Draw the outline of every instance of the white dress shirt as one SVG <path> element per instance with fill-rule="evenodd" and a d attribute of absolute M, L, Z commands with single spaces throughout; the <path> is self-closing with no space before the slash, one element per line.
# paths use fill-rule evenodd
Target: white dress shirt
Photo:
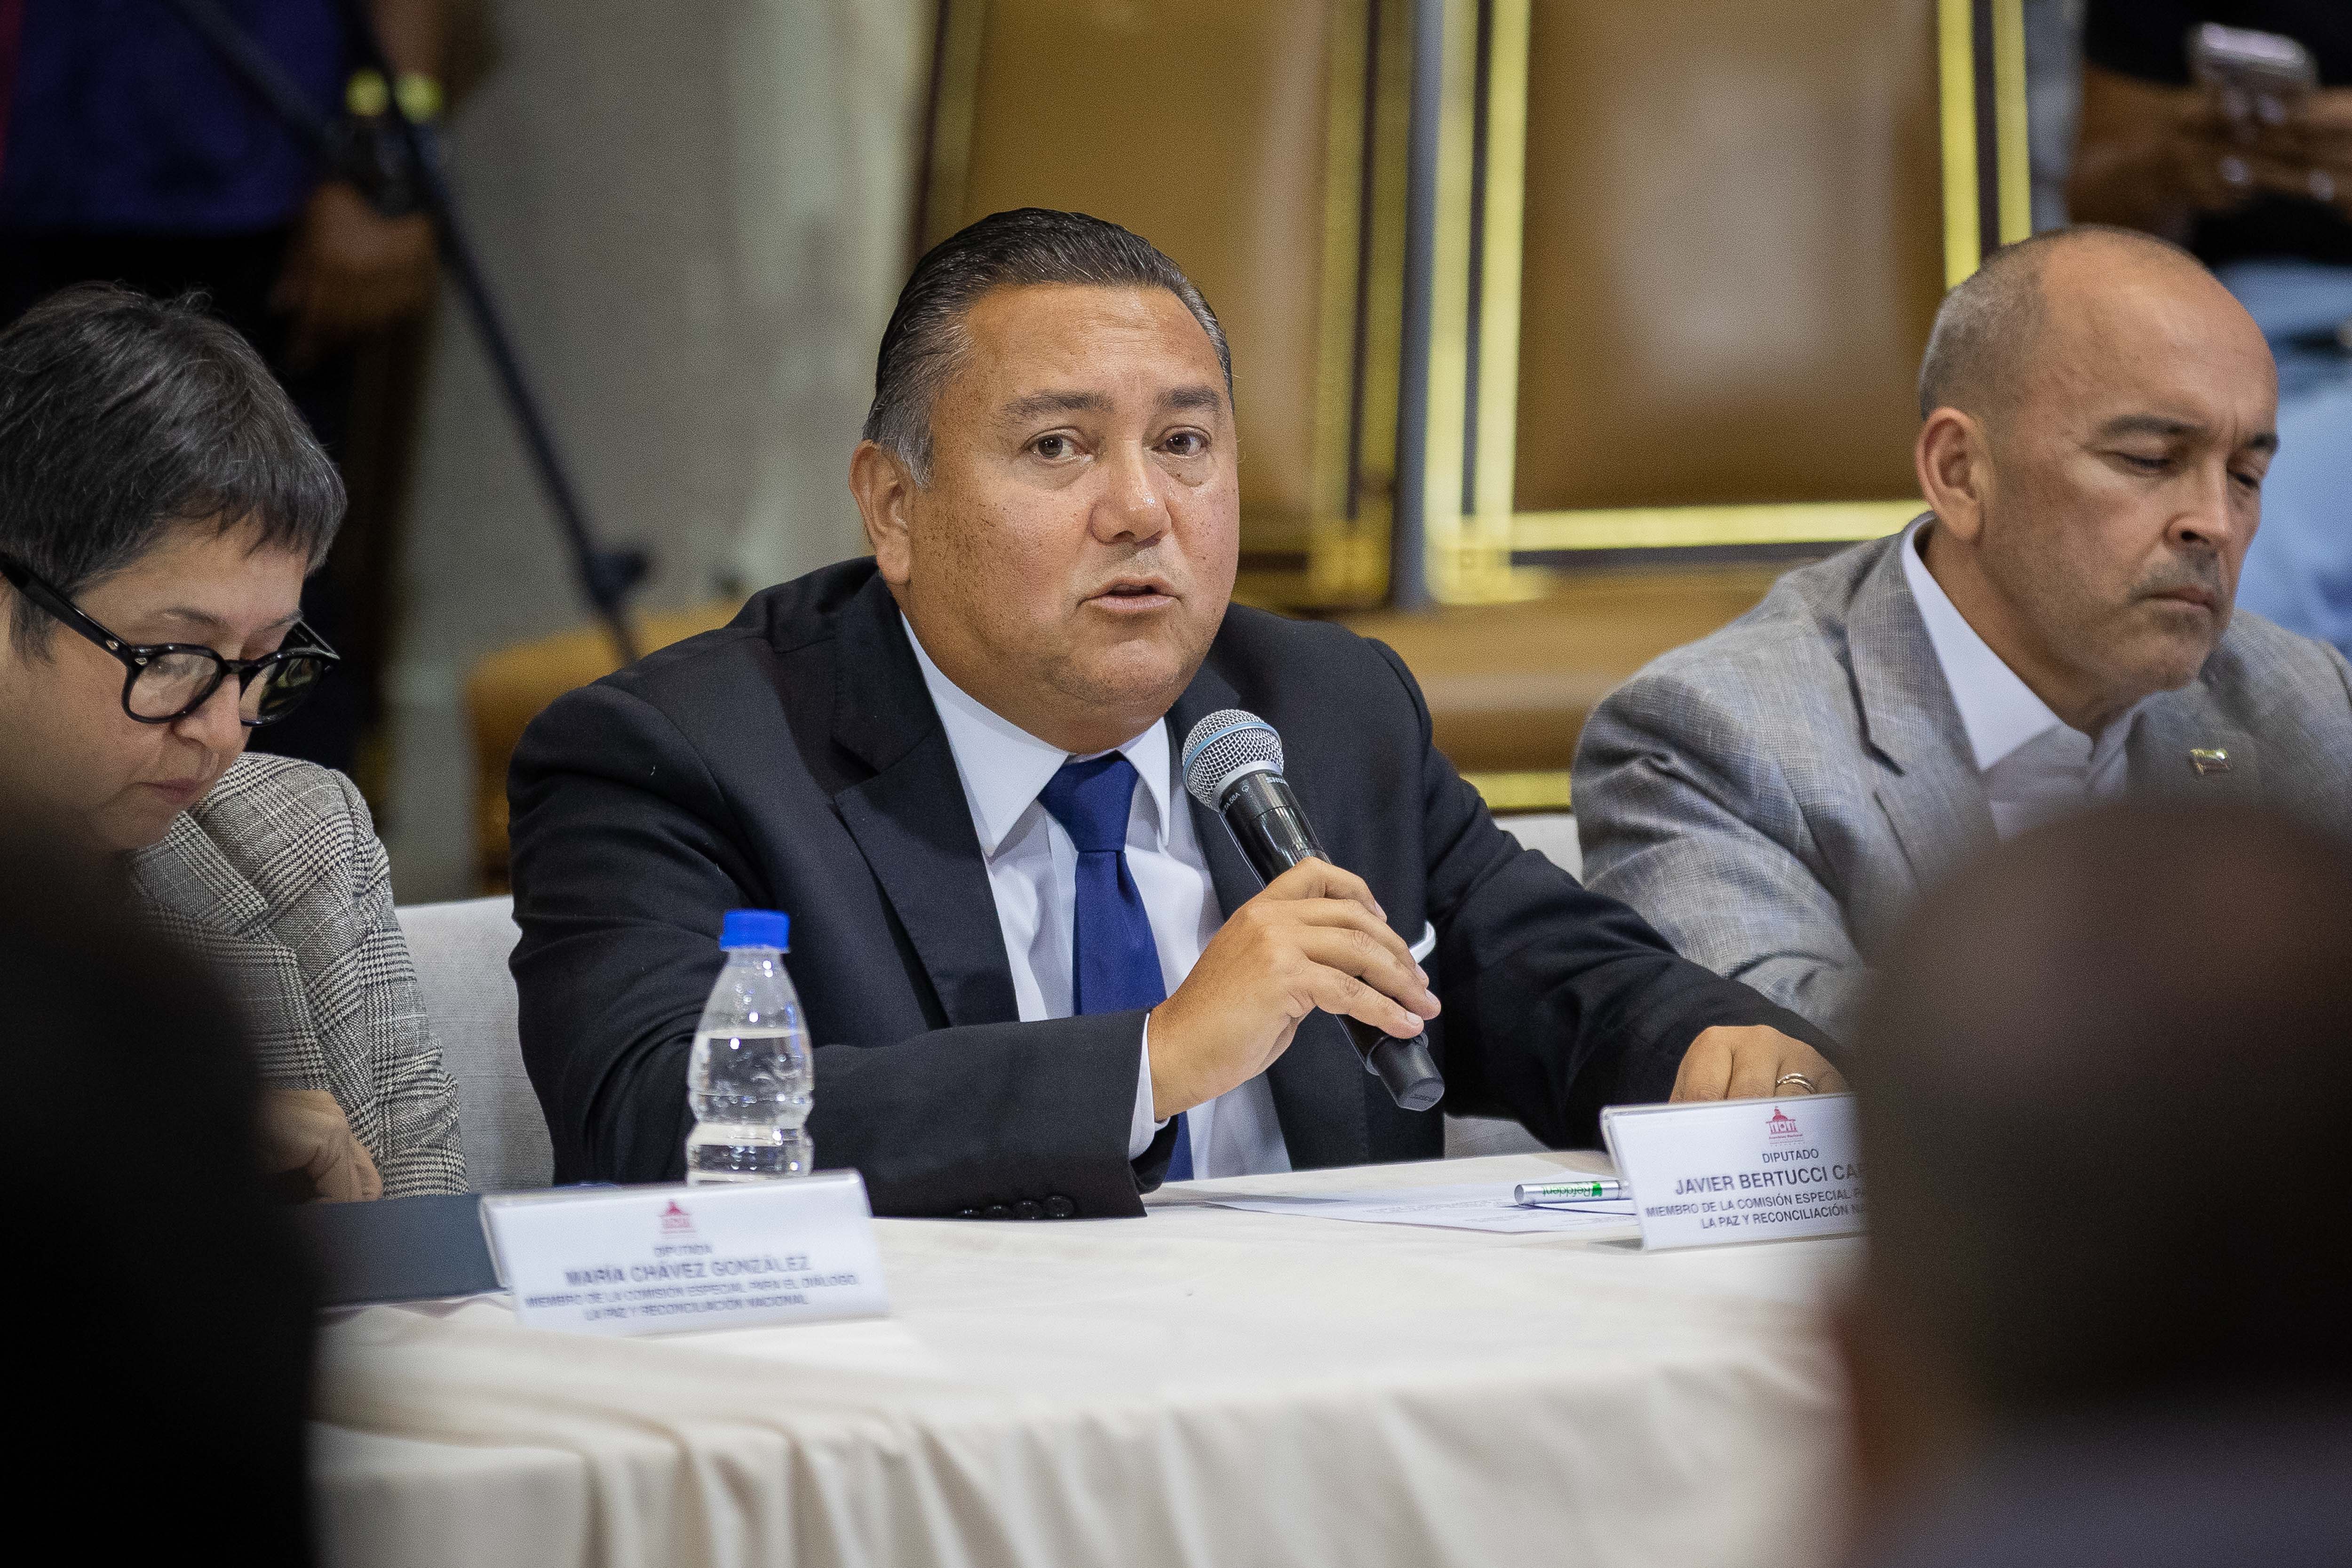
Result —
<path fill-rule="evenodd" d="M 2128 710 L 2094 738 L 2065 724 L 1999 656 L 1967 621 L 1927 567 L 1923 552 L 1924 530 L 1931 520 L 1923 517 L 1907 529 L 1901 554 L 1903 568 L 1965 730 L 1988 796 L 1997 833 L 2002 840 L 2095 801 L 2120 796 L 2127 785 L 2126 743 L 2138 708 Z"/>
<path fill-rule="evenodd" d="M 964 692 L 939 669 L 902 616 L 931 699 L 943 722 L 986 865 L 1022 1021 L 1065 1017 L 1072 1014 L 1076 847 L 1036 797 L 1065 763 L 1086 760 L 1029 734 Z M 1125 858 L 1145 909 L 1169 994 L 1183 982 L 1223 921 L 1211 875 L 1175 771 L 1177 762 L 1164 723 L 1155 723 L 1117 750 L 1141 778 L 1130 807 Z M 1187 1123 L 1196 1178 L 1290 1171 L 1291 1167 L 1268 1086 L 1262 1075 L 1190 1111 Z M 1147 1018 L 1129 1137 L 1129 1159 L 1141 1156 L 1163 1124 L 1153 1120 Z"/>

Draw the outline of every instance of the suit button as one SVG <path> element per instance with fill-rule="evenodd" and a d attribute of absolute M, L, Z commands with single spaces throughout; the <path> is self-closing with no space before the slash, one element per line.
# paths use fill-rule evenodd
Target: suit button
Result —
<path fill-rule="evenodd" d="M 960 1210 L 957 1217 L 964 1219 L 976 1219 L 981 1217 L 981 1211 L 976 1207 L 967 1207 Z"/>
<path fill-rule="evenodd" d="M 1066 1219 L 1073 1217 L 1076 1212 L 1076 1206 L 1071 1199 L 1062 1195 L 1053 1195 L 1044 1205 L 1045 1218 L 1053 1219 Z"/>
<path fill-rule="evenodd" d="M 1018 1220 L 1028 1221 L 1037 1220 L 1043 1217 L 1044 1212 L 1042 1205 L 1035 1201 L 1024 1199 L 1013 1205 L 1013 1217 Z"/>
<path fill-rule="evenodd" d="M 993 1204 L 987 1206 L 982 1213 L 982 1217 L 991 1220 L 1003 1220 L 1012 1217 L 1012 1211 L 1004 1204 Z"/>

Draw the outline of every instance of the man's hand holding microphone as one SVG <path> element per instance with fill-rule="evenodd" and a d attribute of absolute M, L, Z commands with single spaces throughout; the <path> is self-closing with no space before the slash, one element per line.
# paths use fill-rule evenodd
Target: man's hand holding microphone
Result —
<path fill-rule="evenodd" d="M 1151 1013 L 1148 1037 L 1155 1116 L 1164 1120 L 1234 1089 L 1268 1068 L 1288 1047 L 1301 1021 L 1316 1009 L 1358 1019 L 1401 1040 L 1413 1037 L 1442 1010 L 1427 977 L 1361 878 L 1319 859 L 1308 859 L 1283 873 L 1226 920 L 1182 984 Z M 1843 1091 L 1843 1077 L 1809 1045 L 1765 1026 L 1715 1026 L 1699 1033 L 1685 1057 L 1671 1097 L 1677 1101 L 1764 1097 L 1788 1091 L 1790 1078 L 1801 1078 L 1817 1092 Z"/>
<path fill-rule="evenodd" d="M 1162 1120 L 1214 1098 L 1262 1072 L 1287 1048 L 1300 1022 L 1316 1009 L 1358 1019 L 1400 1039 L 1412 1039 L 1441 1008 L 1423 972 L 1360 878 L 1320 859 L 1308 859 L 1283 873 L 1234 913 L 1213 936 L 1183 984 L 1151 1013 L 1148 1037 L 1155 1116 Z"/>

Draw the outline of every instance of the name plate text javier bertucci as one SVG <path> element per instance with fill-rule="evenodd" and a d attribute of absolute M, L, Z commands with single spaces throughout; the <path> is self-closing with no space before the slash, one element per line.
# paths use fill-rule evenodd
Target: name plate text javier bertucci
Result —
<path fill-rule="evenodd" d="M 1720 1102 L 1614 1107 L 1602 1111 L 1602 1134 L 1621 1174 L 1630 1184 L 1645 1249 L 1846 1234 L 1863 1229 L 1864 1206 L 1853 1097 L 1837 1094 Z"/>
<path fill-rule="evenodd" d="M 615 1335 L 879 1315 L 888 1311 L 866 1193 L 856 1171 L 729 1185 L 676 1184 L 492 1195 L 482 1200 L 483 1221 L 501 1280 L 512 1293 L 519 1321 L 532 1327 Z"/>

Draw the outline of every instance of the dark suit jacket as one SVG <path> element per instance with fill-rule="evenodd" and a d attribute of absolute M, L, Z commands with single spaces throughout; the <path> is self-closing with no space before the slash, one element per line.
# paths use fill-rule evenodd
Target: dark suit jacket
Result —
<path fill-rule="evenodd" d="M 820 1164 L 860 1168 L 879 1212 L 929 1215 L 1020 1203 L 1081 1215 L 1132 1215 L 1165 1170 L 1171 1133 L 1133 1163 L 1128 1157 L 1142 1012 L 1020 1023 L 992 895 L 950 745 L 887 587 L 867 559 L 830 567 L 757 595 L 730 626 L 665 649 L 554 704 L 528 729 L 509 780 L 522 1049 L 553 1135 L 557 1181 L 677 1179 L 688 1126 L 683 1079 L 693 1028 L 721 960 L 715 938 L 730 907 L 777 907 L 793 916 L 793 973 L 816 1046 L 813 1135 Z M 1393 652 L 1342 629 L 1234 607 L 1168 721 L 1176 744 L 1206 712 L 1235 706 L 1264 715 L 1285 737 L 1287 774 L 1335 860 L 1361 874 L 1409 942 L 1433 921 L 1439 942 L 1426 963 L 1444 1006 L 1430 1035 L 1456 1110 L 1506 1110 L 1552 1144 L 1593 1143 L 1601 1105 L 1664 1098 L 1691 1037 L 1711 1024 L 1763 1024 L 1814 1038 L 1810 1025 L 1675 954 L 1640 918 L 1515 844 L 1431 742 L 1431 722 L 1415 684 Z M 1392 1105 L 1331 1017 L 1317 1014 L 1267 1074 L 1292 1162 L 1302 1168 L 1440 1156 L 1442 1121 Z M 1222 907 L 1230 913 L 1258 889 L 1220 821 L 1191 804 Z"/>

